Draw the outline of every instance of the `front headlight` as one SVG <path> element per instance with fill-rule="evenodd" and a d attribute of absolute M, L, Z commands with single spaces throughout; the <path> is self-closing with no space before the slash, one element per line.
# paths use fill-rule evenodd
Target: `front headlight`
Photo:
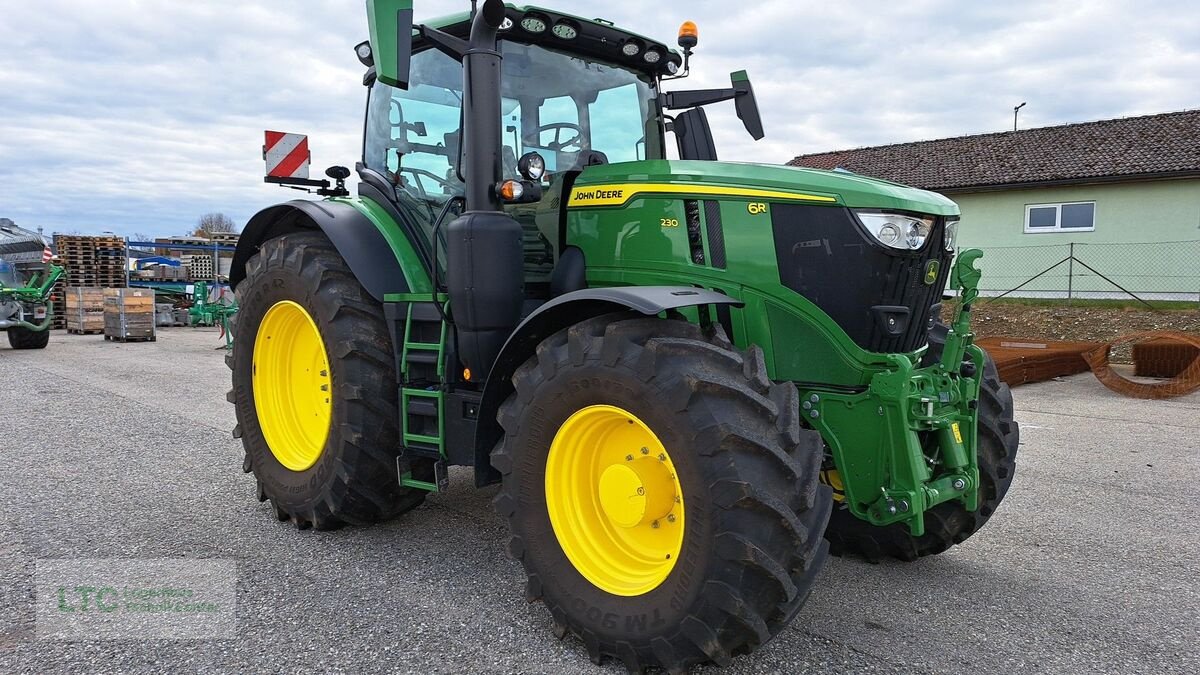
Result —
<path fill-rule="evenodd" d="M 956 246 L 957 236 L 957 231 L 959 224 L 958 218 L 953 220 L 947 220 L 944 227 L 944 242 L 946 251 L 954 251 Z"/>
<path fill-rule="evenodd" d="M 855 211 L 856 215 L 870 234 L 882 243 L 890 247 L 902 250 L 916 250 L 923 247 L 933 227 L 934 221 L 932 217 L 917 217 L 899 214 L 863 211 Z"/>

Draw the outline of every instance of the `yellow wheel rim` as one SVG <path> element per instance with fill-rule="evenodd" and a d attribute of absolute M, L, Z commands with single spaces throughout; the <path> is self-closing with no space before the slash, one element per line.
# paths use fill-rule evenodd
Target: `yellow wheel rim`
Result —
<path fill-rule="evenodd" d="M 820 472 L 819 477 L 820 482 L 831 487 L 833 492 L 833 499 L 837 502 L 845 502 L 845 490 L 843 482 L 837 469 L 825 469 Z"/>
<path fill-rule="evenodd" d="M 595 405 L 578 410 L 562 424 L 551 443 L 545 474 L 546 501 L 551 523 L 560 546 L 577 571 L 595 586 L 617 596 L 638 596 L 653 590 L 667 578 L 681 553 L 685 523 L 683 493 L 671 458 L 654 432 L 633 414 L 615 406 Z"/>
<path fill-rule="evenodd" d="M 252 384 L 258 422 L 271 452 L 284 467 L 296 472 L 305 471 L 316 463 L 322 454 L 330 429 L 332 414 L 330 368 L 324 344 L 315 322 L 301 305 L 289 300 L 276 303 L 265 314 L 259 326 L 254 346 Z"/>

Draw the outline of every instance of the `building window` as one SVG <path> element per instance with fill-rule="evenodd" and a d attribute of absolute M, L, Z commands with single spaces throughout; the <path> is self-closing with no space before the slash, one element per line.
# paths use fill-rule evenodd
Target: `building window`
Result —
<path fill-rule="evenodd" d="M 1027 205 L 1025 213 L 1025 233 L 1085 231 L 1093 231 L 1095 227 L 1095 202 L 1073 202 L 1069 203 Z"/>

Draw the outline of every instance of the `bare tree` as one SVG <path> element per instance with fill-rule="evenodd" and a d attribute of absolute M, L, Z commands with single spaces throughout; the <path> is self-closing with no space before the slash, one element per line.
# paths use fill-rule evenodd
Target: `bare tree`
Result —
<path fill-rule="evenodd" d="M 155 236 L 145 232 L 135 232 L 130 234 L 127 238 L 128 241 L 150 242 L 154 242 L 156 238 Z M 152 246 L 135 246 L 130 249 L 132 250 L 149 251 L 154 251 L 157 249 Z"/>
<path fill-rule="evenodd" d="M 209 236 L 215 233 L 235 233 L 239 232 L 232 219 L 223 213 L 217 212 L 202 215 L 192 236 Z"/>

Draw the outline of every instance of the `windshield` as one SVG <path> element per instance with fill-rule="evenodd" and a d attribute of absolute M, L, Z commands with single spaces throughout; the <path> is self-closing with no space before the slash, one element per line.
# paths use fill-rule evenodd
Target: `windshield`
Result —
<path fill-rule="evenodd" d="M 608 163 L 646 159 L 648 138 L 657 158 L 661 144 L 655 92 L 652 81 L 632 71 L 532 45 L 503 43 L 504 165 L 506 176 L 515 176 L 516 159 L 526 152 L 537 151 L 546 159 L 549 172 L 560 172 L 580 167 L 581 152 L 601 152 Z"/>
<path fill-rule="evenodd" d="M 551 183 L 563 171 L 579 168 L 585 153 L 599 152 L 610 163 L 662 157 L 662 143 L 653 79 L 633 71 L 537 46 L 502 41 L 503 60 L 502 105 L 504 176 L 517 177 L 517 160 L 524 152 L 537 151 L 545 158 Z M 412 56 L 408 91 L 376 82 L 371 90 L 364 136 L 364 164 L 396 185 L 396 198 L 431 228 L 438 212 L 451 197 L 462 194 L 463 186 L 458 166 L 461 140 L 462 68 L 459 62 L 432 48 Z"/>

